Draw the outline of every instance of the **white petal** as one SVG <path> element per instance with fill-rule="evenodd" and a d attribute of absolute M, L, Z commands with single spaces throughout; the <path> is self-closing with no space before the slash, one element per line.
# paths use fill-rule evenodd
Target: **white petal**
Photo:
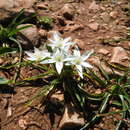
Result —
<path fill-rule="evenodd" d="M 72 65 L 71 62 L 67 62 L 67 63 L 64 64 L 68 66 Z"/>
<path fill-rule="evenodd" d="M 27 60 L 33 61 L 38 60 L 34 57 L 28 57 Z"/>
<path fill-rule="evenodd" d="M 34 47 L 34 53 L 39 53 L 40 51 L 38 48 Z"/>
<path fill-rule="evenodd" d="M 65 38 L 62 42 L 64 44 L 68 43 L 69 40 L 70 42 L 71 38 L 72 37 L 67 37 L 69 38 Z"/>
<path fill-rule="evenodd" d="M 70 61 L 70 62 L 74 60 L 74 58 L 72 57 L 67 57 L 69 58 L 65 58 L 64 61 Z"/>
<path fill-rule="evenodd" d="M 44 64 L 54 63 L 56 62 L 52 59 L 49 59 L 45 60 L 39 63 Z"/>
<path fill-rule="evenodd" d="M 55 41 L 51 39 L 47 39 L 50 41 L 50 44 L 48 44 L 48 46 L 51 45 L 54 45 L 52 44 L 56 42 Z"/>
<path fill-rule="evenodd" d="M 93 50 L 89 52 L 90 53 L 84 54 L 82 56 L 84 61 L 90 57 L 90 56 L 94 51 Z"/>
<path fill-rule="evenodd" d="M 77 43 L 74 42 L 67 42 L 67 45 L 73 45 Z"/>
<path fill-rule="evenodd" d="M 77 71 L 78 69 L 78 74 L 79 74 L 81 78 L 83 78 L 83 74 L 82 70 L 83 72 L 82 67 L 81 65 L 76 65 Z"/>
<path fill-rule="evenodd" d="M 41 54 L 41 55 L 43 58 L 50 57 L 51 54 L 50 53 L 46 51 L 42 51 Z"/>
<path fill-rule="evenodd" d="M 54 40 L 60 40 L 60 33 L 58 32 L 54 32 L 53 37 Z"/>
<path fill-rule="evenodd" d="M 54 54 L 53 52 L 53 56 L 56 57 L 62 55 L 62 53 L 58 48 L 55 52 Z"/>
<path fill-rule="evenodd" d="M 81 65 L 88 68 L 93 68 L 90 64 L 86 62 L 82 62 Z"/>
<path fill-rule="evenodd" d="M 56 69 L 59 75 L 61 73 L 63 66 L 63 62 L 56 62 Z"/>
<path fill-rule="evenodd" d="M 33 53 L 28 51 L 25 51 L 25 52 L 29 57 L 33 57 Z"/>
<path fill-rule="evenodd" d="M 81 56 L 80 52 L 77 48 L 75 51 L 74 49 L 74 55 L 77 56 Z"/>

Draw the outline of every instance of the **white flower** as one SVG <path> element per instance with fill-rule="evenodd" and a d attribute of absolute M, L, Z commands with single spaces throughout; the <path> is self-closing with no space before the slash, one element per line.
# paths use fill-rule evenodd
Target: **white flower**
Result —
<path fill-rule="evenodd" d="M 69 58 L 66 59 L 69 61 L 66 65 L 71 65 L 71 64 L 76 66 L 76 68 L 81 78 L 83 78 L 83 67 L 92 68 L 92 66 L 88 63 L 86 61 L 88 58 L 93 52 L 92 50 L 91 52 L 81 55 L 79 50 L 77 49 L 75 50 L 74 51 L 73 56 L 72 56 Z"/>
<path fill-rule="evenodd" d="M 55 63 L 55 66 L 58 73 L 59 75 L 61 73 L 64 63 L 66 60 L 65 56 L 62 51 L 58 50 L 51 56 L 50 55 L 50 59 L 45 60 L 40 63 L 43 64 Z"/>
<path fill-rule="evenodd" d="M 28 51 L 24 52 L 29 56 L 27 59 L 33 61 L 39 61 L 44 59 L 48 57 L 50 57 L 50 53 L 46 50 L 39 50 L 38 48 L 34 48 L 34 53 Z"/>
<path fill-rule="evenodd" d="M 54 32 L 52 38 L 47 40 L 51 41 L 49 42 L 51 43 L 47 46 L 49 46 L 53 49 L 51 50 L 59 49 L 65 52 L 68 52 L 70 46 L 76 44 L 74 42 L 70 42 L 71 38 L 69 37 L 64 39 L 59 36 L 61 35 L 57 32 Z"/>

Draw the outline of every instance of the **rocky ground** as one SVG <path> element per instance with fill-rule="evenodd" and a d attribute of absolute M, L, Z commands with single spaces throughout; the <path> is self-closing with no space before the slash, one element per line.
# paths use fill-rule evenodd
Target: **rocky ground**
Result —
<path fill-rule="evenodd" d="M 63 37 L 71 36 L 73 41 L 76 42 L 82 52 L 93 49 L 95 53 L 89 60 L 89 61 L 93 66 L 97 67 L 101 62 L 103 60 L 109 61 L 109 63 L 116 64 L 123 66 L 127 68 L 130 67 L 130 37 L 129 33 L 130 21 L 130 12 L 126 10 L 130 5 L 129 0 L 73 0 L 7 0 L 0 0 L 0 19 L 2 25 L 6 21 L 8 25 L 10 19 L 23 8 L 25 8 L 24 17 L 30 17 L 31 14 L 35 13 L 37 16 L 37 20 L 33 18 L 27 22 L 25 22 L 18 27 L 21 27 L 27 25 L 33 25 L 26 29 L 22 30 L 17 34 L 17 38 L 20 42 L 24 50 L 32 50 L 34 46 L 36 47 L 40 47 L 46 43 L 48 38 L 53 31 L 59 31 Z M 28 130 L 53 130 L 64 129 L 68 129 L 72 130 L 71 126 L 78 130 L 77 126 L 80 126 L 84 124 L 84 118 L 78 118 L 78 114 L 72 106 L 65 106 L 65 111 L 61 111 L 64 105 L 64 97 L 62 92 L 58 92 L 51 96 L 49 100 L 43 106 L 37 101 L 29 107 L 24 106 L 24 102 L 34 95 L 37 91 L 41 89 L 41 84 L 35 84 L 33 85 L 24 86 L 11 89 L 7 87 L 0 88 L 0 125 L 1 130 L 21 130 L 19 129 Z M 115 130 L 115 121 L 120 119 L 119 115 L 115 116 L 111 115 L 109 116 L 105 116 L 101 121 L 91 128 L 93 130 Z M 20 79 L 30 77 L 34 75 L 39 74 L 39 70 L 29 67 L 22 67 L 20 73 Z M 10 80 L 13 76 L 14 72 L 11 72 L 0 70 L 0 77 L 4 77 Z M 8 62 L 6 58 L 2 57 L 0 59 L 0 66 Z M 108 73 L 112 73 L 111 69 L 109 69 L 104 63 L 102 66 Z M 99 88 L 95 90 L 91 89 L 88 91 L 98 93 L 102 93 L 102 90 Z M 9 58 L 9 61 L 16 62 L 19 60 L 17 54 L 13 59 Z M 73 112 L 71 117 L 67 114 L 70 108 Z M 118 71 L 114 72 L 122 76 L 122 72 Z M 45 17 L 49 22 L 45 23 Z M 128 123 L 128 129 L 130 129 L 130 123 Z M 68 126 L 66 122 L 70 123 Z M 114 107 L 111 109 L 116 110 Z M 48 105 L 52 103 L 52 106 Z"/>

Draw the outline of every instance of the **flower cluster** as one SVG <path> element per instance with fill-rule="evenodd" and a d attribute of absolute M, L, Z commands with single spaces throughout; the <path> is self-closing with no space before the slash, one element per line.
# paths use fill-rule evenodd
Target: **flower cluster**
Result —
<path fill-rule="evenodd" d="M 92 68 L 92 66 L 88 63 L 86 61 L 88 58 L 93 52 L 93 51 L 88 52 L 90 53 L 84 53 L 82 56 L 81 54 L 77 46 L 76 46 L 74 50 L 70 51 L 70 46 L 74 45 L 75 44 L 74 42 L 70 42 L 71 38 L 69 37 L 64 39 L 59 36 L 61 35 L 57 32 L 54 32 L 54 33 L 51 39 L 47 39 L 51 42 L 50 43 L 48 46 L 51 48 L 52 52 L 50 52 L 46 50 L 40 50 L 36 48 L 34 48 L 34 53 L 26 51 L 25 53 L 29 56 L 27 59 L 33 61 L 39 61 L 41 65 L 42 64 L 49 64 L 54 63 L 58 74 L 61 74 L 63 67 L 64 66 L 71 66 L 71 65 L 75 66 L 76 69 L 81 78 L 83 78 L 83 68 L 86 67 Z"/>

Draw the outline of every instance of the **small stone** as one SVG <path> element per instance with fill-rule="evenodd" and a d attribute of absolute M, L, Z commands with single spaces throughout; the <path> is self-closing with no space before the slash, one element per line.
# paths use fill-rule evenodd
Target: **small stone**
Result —
<path fill-rule="evenodd" d="M 102 6 L 99 8 L 103 11 L 107 10 L 106 9 L 106 8 Z"/>
<path fill-rule="evenodd" d="M 93 23 L 88 24 L 88 27 L 92 29 L 93 31 L 97 31 L 99 28 L 99 24 L 95 22 Z"/>
<path fill-rule="evenodd" d="M 102 18 L 104 22 L 109 22 L 110 21 L 110 17 L 108 13 L 107 12 L 103 12 L 101 15 L 101 19 Z"/>
<path fill-rule="evenodd" d="M 98 128 L 94 128 L 93 130 L 100 130 Z"/>
<path fill-rule="evenodd" d="M 47 37 L 47 31 L 43 29 L 39 29 L 38 31 L 40 36 L 45 37 Z"/>
<path fill-rule="evenodd" d="M 75 22 L 74 21 L 66 20 L 66 22 L 67 26 L 71 26 L 75 25 Z"/>
<path fill-rule="evenodd" d="M 68 31 L 73 32 L 84 29 L 84 26 L 81 24 L 69 24 L 65 27 L 64 31 Z M 72 23 L 73 23 L 73 22 L 72 21 Z"/>
<path fill-rule="evenodd" d="M 36 6 L 38 9 L 42 9 L 47 10 L 48 8 L 48 3 L 46 2 L 39 2 L 41 3 L 37 3 Z"/>
<path fill-rule="evenodd" d="M 74 42 L 77 43 L 78 47 L 81 49 L 85 49 L 85 44 L 82 40 L 78 39 L 75 39 Z"/>
<path fill-rule="evenodd" d="M 100 64 L 105 71 L 107 73 L 111 75 L 112 73 L 113 75 L 113 71 L 114 71 L 115 74 L 121 76 L 125 75 L 124 74 L 124 73 L 117 70 L 113 70 L 115 69 L 112 70 L 111 68 L 104 63 Z"/>
<path fill-rule="evenodd" d="M 121 65 L 125 65 L 126 66 L 124 62 L 128 60 L 129 60 L 129 58 L 125 50 L 126 49 L 124 49 L 121 47 L 116 47 L 113 49 L 112 56 L 110 62 L 112 63 L 116 63 Z"/>
<path fill-rule="evenodd" d="M 19 57 L 15 57 L 12 62 L 13 64 L 18 62 L 19 61 Z"/>
<path fill-rule="evenodd" d="M 98 88 L 95 92 L 95 94 L 101 94 L 103 92 L 99 89 Z"/>
<path fill-rule="evenodd" d="M 100 127 L 103 128 L 104 124 L 102 123 L 101 122 Z"/>
<path fill-rule="evenodd" d="M 7 113 L 7 115 L 5 116 L 10 117 L 12 114 L 12 107 L 10 106 L 8 106 Z"/>
<path fill-rule="evenodd" d="M 124 73 L 121 72 L 113 69 L 113 70 L 109 67 L 104 63 L 101 63 L 100 59 L 98 58 L 100 57 L 90 57 L 88 60 L 88 61 L 98 68 L 99 68 L 100 65 L 106 72 L 106 73 L 110 74 L 114 74 L 113 73 L 114 70 L 114 73 L 120 76 L 123 76 Z"/>
<path fill-rule="evenodd" d="M 81 128 L 84 124 L 85 123 L 84 119 L 76 110 L 73 106 L 66 106 L 65 109 L 64 114 L 61 120 L 59 125 L 60 129 L 74 129 Z"/>
<path fill-rule="evenodd" d="M 65 4 L 61 10 L 60 9 L 59 14 L 62 14 L 66 19 L 71 20 L 73 19 L 74 15 L 74 7 L 70 4 Z"/>
<path fill-rule="evenodd" d="M 116 19 L 118 16 L 118 12 L 117 11 L 113 11 L 109 14 L 111 18 Z"/>
<path fill-rule="evenodd" d="M 38 30 L 36 26 L 32 24 L 22 24 L 18 26 L 18 28 L 26 26 L 31 26 L 27 28 L 19 31 L 18 39 L 19 39 L 24 49 L 31 49 L 34 47 L 32 46 L 37 46 L 38 44 L 39 39 L 39 35 Z"/>
<path fill-rule="evenodd" d="M 0 71 L 0 76 L 1 78 L 5 78 L 6 80 L 7 76 L 4 72 Z"/>
<path fill-rule="evenodd" d="M 20 119 L 18 122 L 19 127 L 25 130 L 27 126 L 27 121 L 23 119 Z"/>
<path fill-rule="evenodd" d="M 97 67 L 100 65 L 100 61 L 99 57 L 90 57 L 88 60 L 88 61 Z"/>
<path fill-rule="evenodd" d="M 0 58 L 0 65 L 1 65 L 5 62 L 4 59 Z"/>
<path fill-rule="evenodd" d="M 109 53 L 109 51 L 103 48 L 102 48 L 98 50 L 98 53 L 105 55 L 108 55 Z"/>
<path fill-rule="evenodd" d="M 28 13 L 32 13 L 32 10 L 34 14 L 34 11 L 32 7 L 35 2 L 39 0 L 0 0 L 0 20 L 11 17 L 13 14 L 17 13 L 22 9 L 24 8 L 27 14 Z"/>
<path fill-rule="evenodd" d="M 90 5 L 88 9 L 91 10 L 99 10 L 100 9 L 99 6 L 99 4 L 98 6 L 94 0 Z"/>
<path fill-rule="evenodd" d="M 60 92 L 62 91 L 59 91 L 57 92 L 53 94 L 52 93 L 51 100 L 52 100 L 56 99 L 61 102 L 64 101 L 64 97 L 63 93 Z"/>
<path fill-rule="evenodd" d="M 129 48 L 130 46 L 130 41 L 128 44 Z"/>

